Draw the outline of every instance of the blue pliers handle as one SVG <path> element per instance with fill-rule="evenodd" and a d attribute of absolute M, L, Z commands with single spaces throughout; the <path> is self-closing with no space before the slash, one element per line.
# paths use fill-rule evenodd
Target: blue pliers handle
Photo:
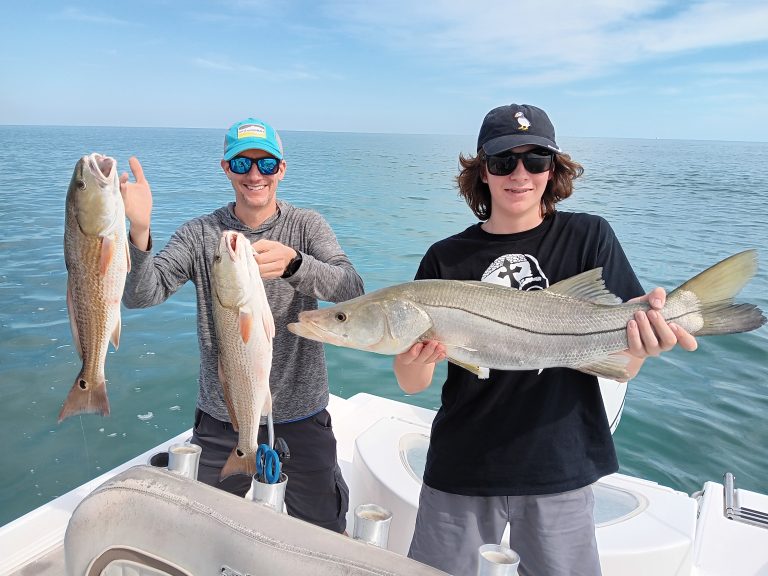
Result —
<path fill-rule="evenodd" d="M 257 476 L 264 479 L 268 484 L 273 484 L 279 481 L 281 466 L 279 457 L 276 451 L 272 449 L 266 444 L 260 444 L 256 453 L 256 466 Z"/>

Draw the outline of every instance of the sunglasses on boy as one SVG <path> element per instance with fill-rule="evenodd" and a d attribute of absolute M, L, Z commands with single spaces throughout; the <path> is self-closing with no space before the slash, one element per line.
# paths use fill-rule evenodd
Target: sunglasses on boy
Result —
<path fill-rule="evenodd" d="M 280 160 L 272 157 L 268 157 L 256 159 L 252 159 L 244 156 L 237 156 L 229 160 L 229 166 L 232 172 L 242 175 L 249 173 L 254 163 L 259 171 L 262 175 L 274 175 L 279 171 L 280 165 Z"/>
<path fill-rule="evenodd" d="M 490 174 L 498 176 L 505 176 L 510 174 L 517 168 L 518 160 L 522 160 L 524 168 L 531 174 L 537 174 L 549 171 L 553 163 L 553 153 L 544 149 L 535 149 L 521 153 L 506 153 L 499 155 L 486 156 L 487 169 Z"/>

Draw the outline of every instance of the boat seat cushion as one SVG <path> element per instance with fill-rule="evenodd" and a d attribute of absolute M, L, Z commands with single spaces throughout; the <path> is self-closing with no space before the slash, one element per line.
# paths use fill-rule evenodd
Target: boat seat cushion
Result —
<path fill-rule="evenodd" d="M 115 476 L 86 497 L 73 513 L 65 537 L 65 557 L 69 576 L 98 575 L 87 570 L 108 549 L 131 549 L 163 563 L 152 565 L 137 557 L 116 558 L 138 563 L 139 567 L 115 564 L 115 571 L 124 567 L 126 576 L 134 569 L 161 571 L 146 572 L 147 576 L 161 574 L 182 575 L 220 574 L 226 566 L 226 573 L 270 575 L 299 574 L 361 576 L 435 576 L 444 573 L 393 552 L 323 529 L 256 503 L 168 471 L 148 466 L 137 466 Z M 178 568 L 178 572 L 170 571 L 168 567 Z"/>
<path fill-rule="evenodd" d="M 168 572 L 143 564 L 129 560 L 114 560 L 107 565 L 101 572 L 99 576 L 170 576 Z"/>

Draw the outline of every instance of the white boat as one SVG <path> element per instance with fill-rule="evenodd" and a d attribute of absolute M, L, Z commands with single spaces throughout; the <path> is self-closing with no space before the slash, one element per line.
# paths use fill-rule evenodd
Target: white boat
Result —
<path fill-rule="evenodd" d="M 338 459 L 350 488 L 349 530 L 353 525 L 356 505 L 375 502 L 392 512 L 387 550 L 329 532 L 191 480 L 147 466 L 150 456 L 190 437 L 190 430 L 0 528 L 0 575 L 32 575 L 133 574 L 145 576 L 207 574 L 443 574 L 404 557 L 413 530 L 433 411 L 367 394 L 358 394 L 346 400 L 333 396 L 329 407 L 338 441 Z M 650 481 L 615 473 L 594 484 L 596 499 L 596 534 L 604 576 L 768 576 L 768 496 L 734 487 L 730 474 L 722 482 L 706 481 L 701 490 L 691 496 Z M 621 417 L 627 385 L 606 381 L 600 381 L 607 411 L 614 431 Z"/>

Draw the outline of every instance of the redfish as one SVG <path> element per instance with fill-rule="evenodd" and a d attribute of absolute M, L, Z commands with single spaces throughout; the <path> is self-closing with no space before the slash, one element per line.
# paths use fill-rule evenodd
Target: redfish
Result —
<path fill-rule="evenodd" d="M 130 264 L 123 199 L 120 193 L 116 161 L 112 158 L 94 153 L 80 159 L 76 164 L 66 197 L 64 253 L 67 272 L 67 304 L 73 340 L 82 362 L 82 367 L 57 417 L 59 422 L 71 416 L 83 413 L 97 413 L 108 416 L 110 409 L 106 389 L 105 360 L 109 342 L 118 349 L 121 330 L 121 317 L 120 302 Z"/>

